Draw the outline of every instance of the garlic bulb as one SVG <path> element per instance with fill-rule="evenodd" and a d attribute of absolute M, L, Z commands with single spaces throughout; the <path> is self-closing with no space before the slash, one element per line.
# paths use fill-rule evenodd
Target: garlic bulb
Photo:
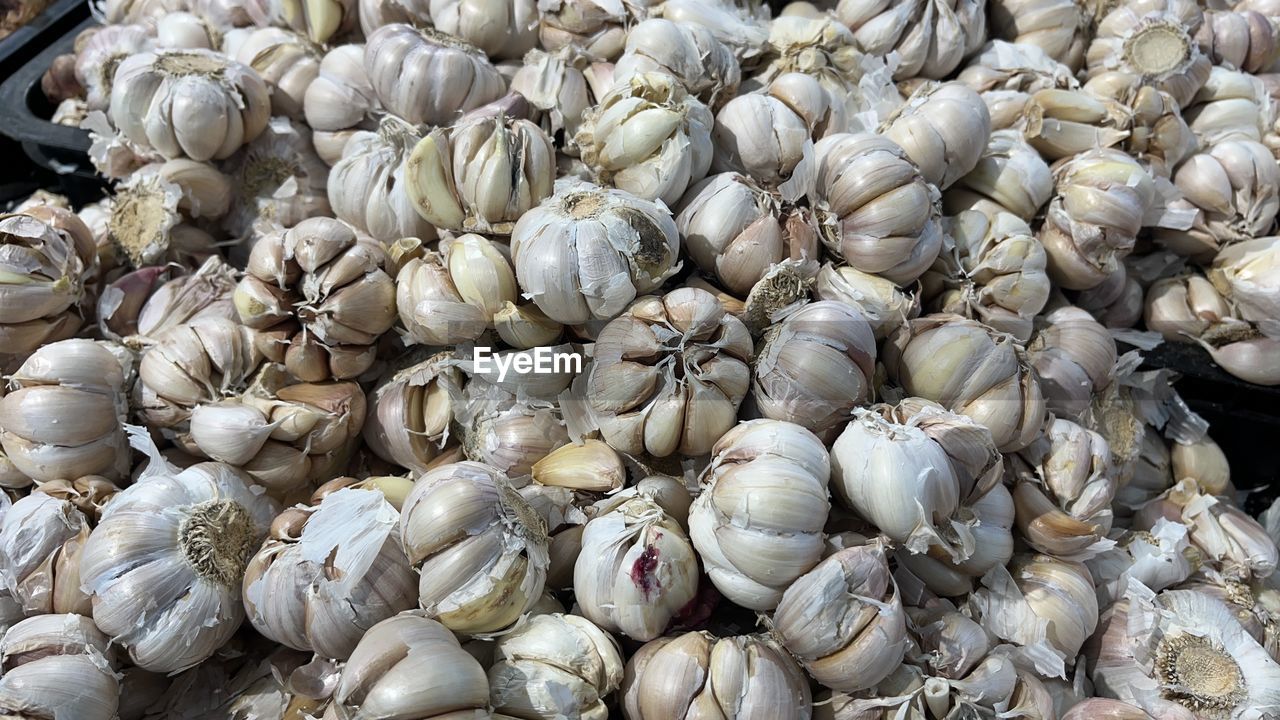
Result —
<path fill-rule="evenodd" d="M 723 435 L 712 450 L 712 460 L 702 478 L 703 489 L 689 512 L 690 538 L 703 561 L 709 578 L 728 599 L 744 607 L 764 611 L 775 607 L 789 584 L 820 561 L 823 548 L 822 528 L 828 511 L 827 488 L 830 464 L 820 439 L 797 424 L 768 420 L 756 420 L 741 424 Z"/>
<path fill-rule="evenodd" d="M 1090 657 L 1090 674 L 1099 695 L 1117 699 L 1143 709 L 1154 717 L 1188 717 L 1263 718 L 1280 704 L 1280 667 L 1246 631 L 1222 601 L 1193 590 L 1170 590 L 1158 594 L 1131 580 L 1126 597 L 1109 611 Z"/>
<path fill-rule="evenodd" d="M 961 210 L 972 209 L 991 216 L 1000 211 L 1009 212 L 1029 223 L 1053 195 L 1053 180 L 1048 166 L 1036 150 L 1027 144 L 1017 130 L 996 130 L 991 135 L 986 148 L 974 169 L 956 182 L 943 196 L 944 210 L 950 214 L 958 214 Z"/>
<path fill-rule="evenodd" d="M 270 90 L 273 115 L 299 120 L 303 117 L 305 98 L 309 87 L 319 74 L 322 52 L 301 36 L 274 26 L 251 31 L 235 51 L 234 59 L 257 72 Z"/>
<path fill-rule="evenodd" d="M 895 79 L 925 78 L 940 79 L 951 75 L 964 58 L 977 52 L 987 38 L 985 7 L 972 0 L 962 0 L 920 3 L 877 3 L 860 0 L 841 0 L 835 7 L 835 17 L 852 30 L 857 47 L 865 53 L 881 57 L 896 51 L 901 58 L 894 74 Z"/>
<path fill-rule="evenodd" d="M 342 474 L 362 428 L 366 411 L 365 397 L 359 386 L 352 382 L 290 383 L 282 366 L 270 365 L 264 367 L 248 390 L 237 398 L 199 406 L 191 414 L 189 435 L 180 439 L 191 452 L 233 465 L 244 471 L 257 483 L 278 495 L 307 486 L 318 485 Z"/>
<path fill-rule="evenodd" d="M 1009 336 L 997 333 L 977 322 L 950 315 L 931 315 L 913 321 L 890 338 L 884 349 L 883 359 L 890 378 L 899 383 L 908 394 L 931 400 L 970 418 L 990 429 L 996 445 L 1002 452 L 1016 451 L 1030 444 L 1038 434 L 1045 418 L 1045 401 L 1035 374 L 1031 369 L 1025 351 Z"/>
<path fill-rule="evenodd" d="M 808 720 L 811 712 L 809 682 L 796 662 L 772 639 L 764 635 L 742 635 L 718 638 L 703 630 L 654 640 L 641 647 L 628 662 L 623 689 L 623 716 L 629 720 L 687 720 L 713 713 L 721 717 L 748 718 L 775 718 L 779 720 Z"/>
<path fill-rule="evenodd" d="M 1280 181 L 1280 170 L 1268 149 L 1260 143 L 1249 140 L 1226 140 L 1190 157 L 1173 176 L 1175 185 L 1195 213 L 1193 225 L 1186 231 L 1163 230 L 1158 235 L 1161 245 L 1176 253 L 1198 259 L 1206 259 L 1222 247 L 1266 234 L 1272 226 L 1280 206 L 1280 192 L 1276 188 Z"/>
<path fill-rule="evenodd" d="M 463 40 L 432 30 L 419 30 L 407 25 L 396 23 L 379 28 L 370 35 L 365 46 L 365 70 L 378 99 L 385 108 L 410 124 L 448 125 L 460 113 L 477 108 L 500 97 L 505 89 L 505 82 L 482 52 Z M 435 88 L 433 92 L 420 92 L 423 87 Z"/>
<path fill-rule="evenodd" d="M 217 238 L 195 223 L 196 219 L 220 217 L 225 214 L 231 197 L 231 182 L 225 175 L 211 165 L 180 158 L 161 163 L 149 164 L 132 173 L 118 186 L 115 196 L 111 198 L 111 216 L 108 222 L 108 232 L 112 241 L 134 267 L 177 261 L 195 265 L 217 252 Z"/>
<path fill-rule="evenodd" d="M 404 162 L 405 191 L 419 215 L 438 229 L 508 235 L 518 217 L 551 195 L 555 178 L 554 147 L 550 138 L 539 126 L 528 120 L 500 116 L 465 119 L 449 128 L 439 128 L 419 140 Z"/>
<path fill-rule="evenodd" d="M 829 556 L 787 588 L 773 616 L 772 631 L 781 643 L 820 684 L 835 690 L 853 692 L 873 687 L 887 676 L 901 660 L 908 643 L 905 618 L 900 595 L 888 568 L 883 547 L 877 544 L 847 548 Z"/>
<path fill-rule="evenodd" d="M 1090 26 L 1094 19 L 1092 9 L 1068 0 L 995 0 L 990 7 L 991 36 L 1017 44 L 1024 44 L 1039 47 L 1051 58 L 1066 65 L 1074 72 L 1081 68 L 1091 35 Z"/>
<path fill-rule="evenodd" d="M 201 463 L 180 471 L 166 461 L 150 446 L 151 461 L 137 482 L 116 496 L 87 540 L 81 553 L 80 574 L 84 589 L 92 594 L 94 621 L 115 642 L 127 648 L 134 663 L 153 672 L 176 672 L 202 662 L 228 641 L 245 617 L 239 589 L 246 565 L 279 508 L 242 473 L 223 463 Z M 139 532 L 154 540 L 139 543 Z M 150 445 L 143 435 L 139 447 Z"/>
<path fill-rule="evenodd" d="M 1204 21 L 1195 35 L 1195 39 L 1200 49 L 1212 62 L 1214 66 L 1241 70 L 1251 73 L 1263 72 L 1274 63 L 1280 50 L 1276 28 L 1265 14 L 1249 9 L 1234 11 L 1219 11 L 1207 10 L 1204 14 Z"/>
<path fill-rule="evenodd" d="M 1261 525 L 1237 507 L 1204 492 L 1192 478 L 1180 479 L 1173 487 L 1136 511 L 1131 526 L 1139 530 L 1150 530 L 1163 518 L 1180 521 L 1189 528 L 1190 540 L 1199 550 L 1206 562 L 1227 579 L 1246 581 L 1252 578 L 1266 578 L 1275 573 L 1280 551 Z"/>
<path fill-rule="evenodd" d="M 0 531 L 0 581 L 27 616 L 51 613 L 75 613 L 88 616 L 92 611 L 88 596 L 80 589 L 79 563 L 81 551 L 90 531 L 90 519 L 70 501 L 44 492 L 34 492 L 12 504 L 4 514 L 4 524 Z"/>
<path fill-rule="evenodd" d="M 468 458 L 496 468 L 513 478 L 523 478 L 531 474 L 533 466 L 554 450 L 571 441 L 558 403 L 542 398 L 553 397 L 567 388 L 569 378 L 552 373 L 544 375 L 521 375 L 508 381 L 505 388 L 475 376 L 468 384 L 460 402 L 454 405 L 458 424 L 461 428 L 463 451 Z M 539 387 L 530 378 L 540 378 L 548 381 L 547 385 Z M 561 347 L 554 352 L 564 352 L 567 348 Z M 533 393 L 543 390 L 540 397 Z"/>
<path fill-rule="evenodd" d="M 420 575 L 419 600 L 421 607 L 451 630 L 466 634 L 489 633 L 509 627 L 541 597 L 548 560 L 545 524 L 499 470 L 473 461 L 442 465 L 420 477 L 405 502 L 400 520 L 400 539 L 406 554 Z"/>
<path fill-rule="evenodd" d="M 924 177 L 899 146 L 885 138 L 863 133 L 830 135 L 820 140 L 815 149 L 817 157 L 816 208 L 827 215 L 827 230 L 822 236 L 828 249 L 856 269 L 883 277 L 903 286 L 918 278 L 935 260 L 943 244 L 942 231 L 937 217 L 938 191 Z"/>
<path fill-rule="evenodd" d="M 383 247 L 339 220 L 317 216 L 303 221 L 287 231 L 277 231 L 260 238 L 249 255 L 245 276 L 235 290 L 234 301 L 242 323 L 254 329 L 266 330 L 295 320 L 301 327 L 285 354 L 284 363 L 293 375 L 306 382 L 357 377 L 372 365 L 375 341 L 395 323 L 395 283 L 383 269 L 388 264 Z"/>
<path fill-rule="evenodd" d="M 98 258 L 93 236 L 88 227 L 69 211 L 51 207 L 35 207 L 24 213 L 0 216 L 0 303 L 0 344 L 5 354 L 26 355 L 46 344 L 73 336 L 81 328 L 81 304 L 87 300 L 87 286 L 96 279 L 99 271 Z"/>
<path fill-rule="evenodd" d="M 304 125 L 273 117 L 263 133 L 231 161 L 227 170 L 234 183 L 230 213 L 224 222 L 228 231 L 237 236 L 247 236 L 256 223 L 267 222 L 290 228 L 311 217 L 330 215 L 330 207 L 327 194 L 329 167 L 322 161 L 313 148 L 311 131 Z"/>
<path fill-rule="evenodd" d="M 468 302 L 461 294 L 445 260 L 435 253 L 428 253 L 422 257 L 410 260 L 397 275 L 396 304 L 407 333 L 406 341 L 428 345 L 445 345 L 476 339 L 485 331 L 487 325 L 484 308 Z M 509 280 L 504 285 L 505 293 L 488 296 L 506 302 L 515 300 L 514 280 Z M 503 260 L 502 267 L 510 279 L 510 269 Z M 464 236 L 488 243 L 478 236 Z"/>
<path fill-rule="evenodd" d="M 647 296 L 637 301 L 629 311 L 606 325 L 597 338 L 594 359 L 586 379 L 585 398 L 606 442 L 621 452 L 663 457 L 676 453 L 687 456 L 705 455 L 716 441 L 736 423 L 737 411 L 747 393 L 753 350 L 750 335 L 741 321 L 729 314 L 709 292 L 683 287 L 661 297 Z"/>
<path fill-rule="evenodd" d="M 582 548 L 574 568 L 574 591 L 582 614 L 606 631 L 619 632 L 635 640 L 648 641 L 660 636 L 680 613 L 695 600 L 698 589 L 698 560 L 693 548 L 679 524 L 654 502 L 637 496 L 588 521 L 582 533 Z"/>
<path fill-rule="evenodd" d="M 378 100 L 363 64 L 364 46 L 353 44 L 334 47 L 325 54 L 320 62 L 317 75 L 307 86 L 303 100 L 303 106 L 306 122 L 314 132 L 313 139 L 318 154 L 330 167 L 341 159 L 346 144 L 357 129 L 372 125 L 371 116 L 378 107 Z"/>
<path fill-rule="evenodd" d="M 1035 336 L 1027 347 L 1049 410 L 1060 417 L 1080 418 L 1088 408 L 1093 398 L 1114 380 L 1117 355 L 1116 345 L 1107 329 L 1093 319 L 1087 312 L 1072 306 L 1062 306 L 1045 314 Z"/>
<path fill-rule="evenodd" d="M 865 403 L 870 394 L 876 356 L 876 343 L 869 324 L 856 307 L 835 301 L 823 301 L 800 306 L 768 330 L 760 347 L 753 374 L 752 397 L 764 417 L 792 422 L 820 434 L 832 432 L 847 420 L 853 408 Z"/>
<path fill-rule="evenodd" d="M 1115 146 L 1127 137 L 1127 128 L 1132 119 L 1126 107 L 1117 99 L 1105 97 L 1083 89 L 1044 89 L 1033 94 L 1025 106 L 1025 126 L 1022 131 L 1027 141 L 1049 161 L 1070 157 L 1090 150 Z M 1106 73 L 1110 76 L 1125 78 L 1134 77 L 1123 73 Z"/>
<path fill-rule="evenodd" d="M 336 216 L 384 243 L 407 237 L 415 237 L 425 241 L 435 238 L 435 229 L 419 215 L 407 190 L 405 161 L 419 138 L 418 130 L 389 114 L 382 119 L 377 132 L 357 132 L 345 144 L 341 158 L 330 171 L 327 185 L 329 202 Z"/>
<path fill-rule="evenodd" d="M 1199 6 L 1190 0 L 1128 0 L 1099 17 L 1093 41 L 1089 45 L 1086 57 L 1089 74 L 1095 74 L 1104 70 L 1119 70 L 1144 77 L 1145 82 L 1169 93 L 1184 108 L 1207 78 L 1212 64 L 1200 51 L 1193 39 L 1204 18 Z"/>
<path fill-rule="evenodd" d="M 1161 334 L 1166 340 L 1174 342 L 1193 342 L 1216 324 L 1233 317 L 1233 311 L 1227 302 L 1208 279 L 1198 273 L 1176 277 L 1159 279 L 1149 287 L 1145 303 L 1144 316 L 1146 327 Z"/>
<path fill-rule="evenodd" d="M 1187 527 L 1178 522 L 1161 518 L 1149 531 L 1120 531 L 1114 534 L 1115 546 L 1086 561 L 1097 586 L 1100 607 L 1109 607 L 1122 599 L 1130 581 L 1136 581 L 1156 591 L 1181 583 L 1200 567 L 1199 552 L 1190 546 Z"/>
<path fill-rule="evenodd" d="M 1198 441 L 1189 443 L 1177 442 L 1173 443 L 1170 452 L 1171 465 L 1174 479 L 1179 480 L 1191 478 L 1207 492 L 1214 495 L 1229 496 L 1234 489 L 1231 483 L 1228 459 L 1219 445 L 1206 435 Z"/>
<path fill-rule="evenodd" d="M 274 520 L 269 538 L 247 564 L 242 587 L 246 612 L 252 625 L 267 637 L 299 650 L 312 651 L 325 658 L 346 659 L 356 647 L 365 628 L 416 605 L 416 579 L 395 534 L 400 516 L 379 491 L 346 488 L 327 495 L 317 506 L 287 510 Z"/>
<path fill-rule="evenodd" d="M 539 38 L 542 48 L 550 53 L 566 48 L 581 52 L 593 59 L 614 60 L 623 50 L 628 34 L 627 25 L 632 21 L 632 12 L 629 5 L 611 0 L 543 0 L 539 5 Z"/>
<path fill-rule="evenodd" d="M 954 243 L 954 252 L 939 255 L 949 274 L 948 287 L 938 302 L 942 311 L 976 318 L 995 330 L 1009 333 L 1023 343 L 1031 337 L 1033 319 L 1047 303 L 1051 287 L 1046 271 L 1047 255 L 1027 224 L 1010 213 L 999 211 L 989 217 L 978 211 L 965 211 L 944 220 L 946 231 Z"/>
<path fill-rule="evenodd" d="M 116 355 L 110 346 L 83 339 L 70 339 L 40 346 L 8 379 L 11 390 L 0 399 L 0 445 L 11 464 L 21 473 L 37 482 L 99 474 L 114 481 L 128 474 L 129 452 L 122 427 L 127 411 L 126 386 L 132 379 L 132 363 Z"/>
<path fill-rule="evenodd" d="M 973 169 L 982 155 L 991 131 L 990 114 L 980 96 L 961 82 L 923 85 L 884 124 L 880 134 L 901 146 L 910 160 L 918 167 L 925 180 L 944 190 Z"/>
<path fill-rule="evenodd" d="M 454 389 L 462 383 L 459 370 L 449 364 L 450 356 L 441 354 L 409 366 L 382 380 L 370 396 L 370 411 L 363 431 L 365 440 L 371 450 L 385 460 L 418 473 L 426 472 L 445 440 L 453 417 L 451 395 Z"/>
<path fill-rule="evenodd" d="M 868 321 L 877 340 L 884 338 L 906 322 L 920 314 L 919 300 L 890 281 L 876 275 L 868 274 L 846 265 L 836 266 L 827 262 L 816 275 L 813 293 L 816 300 L 840 302 L 857 308 Z"/>
<path fill-rule="evenodd" d="M 1274 334 L 1274 325 L 1280 314 L 1280 260 L 1280 237 L 1263 237 L 1248 240 L 1229 246 L 1217 254 L 1208 275 L 1215 288 L 1230 302 L 1241 319 L 1259 324 L 1264 333 Z"/>
<path fill-rule="evenodd" d="M 983 587 L 968 597 L 971 616 L 1000 639 L 1020 646 L 1039 674 L 1048 677 L 1066 677 L 1084 643 L 1098 626 L 1099 612 L 1094 583 L 1088 570 L 1083 564 L 1041 555 L 1021 555 L 1015 557 L 1007 569 L 1002 566 L 994 568 L 982 579 Z"/>
<path fill-rule="evenodd" d="M 741 297 L 746 297 L 774 265 L 788 261 L 813 262 L 818 256 L 816 233 L 800 209 L 785 209 L 776 195 L 763 189 L 745 175 L 731 172 L 714 175 L 690 187 L 679 206 L 676 223 L 690 256 L 702 271 L 711 275 L 730 292 Z"/>
<path fill-rule="evenodd" d="M 808 125 L 801 116 L 780 99 L 768 94 L 744 93 L 726 102 L 716 115 L 712 137 L 714 152 L 711 158 L 711 170 L 717 173 L 732 171 L 745 173 L 767 189 L 777 191 L 785 201 L 796 201 L 813 187 L 815 167 L 814 148 Z"/>
<path fill-rule="evenodd" d="M 1014 539 L 1011 530 L 1015 521 L 1015 508 L 1010 492 L 1001 484 L 997 484 L 975 499 L 976 492 L 961 500 L 961 507 L 957 517 L 963 520 L 973 538 L 971 555 L 963 561 L 955 562 L 944 555 L 938 557 L 901 550 L 894 554 L 900 568 L 894 575 L 904 590 L 917 585 L 940 596 L 953 597 L 965 595 L 973 590 L 974 583 L 993 568 L 1007 564 L 1014 552 Z"/>
<path fill-rule="evenodd" d="M 624 82 L 615 77 L 615 87 L 600 99 L 599 104 L 584 115 L 574 140 L 584 161 L 602 184 L 608 184 L 648 200 L 659 200 L 672 206 L 682 197 L 689 186 L 704 177 L 712 162 L 711 128 L 714 120 L 706 106 L 688 93 L 675 77 L 662 72 L 646 72 L 633 75 Z M 619 137 L 631 138 L 629 142 L 621 143 Z"/>
<path fill-rule="evenodd" d="M 6 632 L 0 644 L 0 711 L 14 718 L 50 718 L 54 720 L 115 720 L 120 700 L 120 684 L 115 673 L 117 663 L 108 638 L 86 616 L 53 614 L 29 618 L 15 625 Z"/>
<path fill-rule="evenodd" d="M 151 33 L 144 26 L 129 24 L 110 24 L 96 29 L 77 50 L 75 69 L 76 80 L 86 89 L 84 94 L 87 106 L 91 110 L 106 110 L 110 102 L 115 74 L 121 62 L 131 56 L 150 49 L 153 43 Z"/>
<path fill-rule="evenodd" d="M 1196 151 L 1198 144 L 1178 104 L 1170 94 L 1146 84 L 1141 76 L 1120 72 L 1106 72 L 1093 75 L 1083 88 L 1101 98 L 1114 100 L 1130 111 L 1130 119 L 1126 124 L 1129 135 L 1122 142 L 1123 148 L 1149 168 L 1153 175 L 1169 177 L 1181 163 Z"/>
<path fill-rule="evenodd" d="M 318 45 L 322 45 L 352 30 L 356 23 L 356 0 L 268 0 L 267 6 L 270 23 L 279 27 L 285 27 L 305 36 L 312 42 Z"/>
<path fill-rule="evenodd" d="M 1146 291 L 1136 278 L 1132 276 L 1126 265 L 1122 266 L 1099 285 L 1089 290 L 1078 292 L 1075 297 L 1075 305 L 1088 312 L 1106 328 L 1130 328 L 1137 325 L 1142 316 Z"/>
<path fill-rule="evenodd" d="M 1105 550 L 1112 544 L 1106 540 L 1112 524 L 1111 504 L 1116 492 L 1110 449 L 1103 437 L 1067 420 L 1053 419 L 1046 425 L 1043 436 L 1008 460 L 1016 512 L 1016 521 L 1024 539 L 1038 552 L 1064 559 L 1084 560 Z"/>
<path fill-rule="evenodd" d="M 609 713 L 604 701 L 623 681 L 623 662 L 621 652 L 614 638 L 582 617 L 560 613 L 530 616 L 527 623 L 498 638 L 494 645 L 495 662 L 488 671 L 491 703 L 496 711 L 510 716 L 532 718 L 577 717 L 587 720 L 606 720 Z"/>
<path fill-rule="evenodd" d="M 639 198 L 625 191 L 582 184 L 564 186 L 549 198 L 520 217 L 512 231 L 511 250 L 520 287 L 549 318 L 565 324 L 579 324 L 594 320 L 607 320 L 620 314 L 637 296 L 654 291 L 678 269 L 679 234 L 669 212 L 662 205 Z"/>
<path fill-rule="evenodd" d="M 109 114 L 115 124 L 130 142 L 168 158 L 186 157 L 198 161 L 226 158 L 263 131 L 270 116 L 269 91 L 264 81 L 250 68 L 209 50 L 160 50 L 134 54 L 120 62 L 112 86 Z"/>
<path fill-rule="evenodd" d="M 333 703 L 324 717 L 330 720 L 403 717 L 425 718 L 482 717 L 488 713 L 489 691 L 484 669 L 476 659 L 466 652 L 448 629 L 419 610 L 410 610 L 382 621 L 367 630 L 344 667 L 332 695 Z"/>
<path fill-rule="evenodd" d="M 595 102 L 584 72 L 585 62 L 569 53 L 549 53 L 535 48 L 525 55 L 523 64 L 511 79 L 509 89 L 522 95 L 533 108 L 543 115 L 541 124 L 554 138 L 563 131 L 565 138 L 572 138 L 577 131 L 583 115 Z M 573 147 L 563 147 L 566 152 L 574 151 Z"/>
<path fill-rule="evenodd" d="M 688 93 L 712 108 L 717 108 L 736 94 L 741 80 L 739 62 L 729 47 L 717 39 L 714 29 L 695 23 L 681 23 L 661 18 L 649 18 L 635 25 L 627 33 L 625 51 L 615 64 L 613 77 L 615 86 L 624 85 L 637 75 L 654 72 L 661 72 L 675 77 Z"/>
<path fill-rule="evenodd" d="M 528 51 L 534 48 L 538 38 L 537 31 L 539 15 L 536 0 L 432 0 L 430 7 L 431 24 L 438 30 L 472 44 L 495 59 L 519 59 Z"/>
<path fill-rule="evenodd" d="M 1022 119 L 1031 94 L 1043 89 L 1073 89 L 1079 86 L 1068 67 L 1050 57 L 1040 47 L 1029 44 L 1014 44 L 994 39 L 984 47 L 982 52 L 972 58 L 956 79 L 979 93 L 988 109 L 993 130 L 1012 128 Z"/>
<path fill-rule="evenodd" d="M 1208 79 L 1184 109 L 1184 115 L 1190 128 L 1206 147 L 1225 140 L 1242 140 L 1263 141 L 1271 131 L 1275 116 L 1274 101 L 1260 77 L 1215 66 L 1210 73 Z"/>
<path fill-rule="evenodd" d="M 1087 151 L 1058 166 L 1055 171 L 1055 196 L 1049 205 L 1040 238 L 1048 255 L 1049 278 L 1065 289 L 1086 290 L 1101 284 L 1118 266 L 1119 262 L 1132 251 L 1136 236 L 1154 196 L 1153 182 L 1146 170 L 1130 157 L 1118 151 L 1101 149 Z"/>

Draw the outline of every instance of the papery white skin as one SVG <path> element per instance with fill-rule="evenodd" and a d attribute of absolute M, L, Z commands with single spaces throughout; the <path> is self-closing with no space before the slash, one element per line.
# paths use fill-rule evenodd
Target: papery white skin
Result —
<path fill-rule="evenodd" d="M 53 720 L 114 720 L 117 716 L 121 689 L 116 672 L 117 664 L 108 638 L 85 616 L 52 614 L 33 617 L 16 624 L 5 633 L 0 645 L 0 709 L 16 718 L 38 717 Z"/>
<path fill-rule="evenodd" d="M 1097 585 L 1099 606 L 1104 608 L 1123 598 L 1130 580 L 1136 581 L 1157 592 L 1186 580 L 1196 568 L 1187 527 L 1179 523 L 1162 518 L 1148 531 L 1119 534 L 1119 541 L 1115 547 L 1086 561 Z"/>
<path fill-rule="evenodd" d="M 495 59 L 518 59 L 535 46 L 537 41 L 538 10 L 536 0 L 430 0 L 430 17 L 434 28 L 471 43 Z"/>
<path fill-rule="evenodd" d="M 496 100 L 505 91 L 505 82 L 482 52 L 463 41 L 433 30 L 419 30 L 397 23 L 380 27 L 370 35 L 365 45 L 365 70 L 378 99 L 386 109 L 411 124 L 445 125 L 451 123 L 459 114 Z"/>
<path fill-rule="evenodd" d="M 435 229 L 417 213 L 405 187 L 404 162 L 418 138 L 417 130 L 391 116 L 386 116 L 377 132 L 358 132 L 346 142 L 340 160 L 334 164 L 327 181 L 329 201 L 335 216 L 348 222 L 379 240 L 389 242 L 405 237 L 414 237 L 427 241 L 436 237 Z"/>
<path fill-rule="evenodd" d="M 557 613 L 531 615 L 526 623 L 494 642 L 495 663 L 489 668 L 490 698 L 496 711 L 521 715 L 580 717 L 584 720 L 608 720 L 608 710 L 604 700 L 622 683 L 623 663 L 621 652 L 615 639 L 586 619 L 575 615 Z"/>
<path fill-rule="evenodd" d="M 79 586 L 77 549 L 82 547 L 89 534 L 89 520 L 71 502 L 40 492 L 35 492 L 18 501 L 4 513 L 4 522 L 0 529 L 0 583 L 12 598 L 19 603 L 25 615 L 72 612 L 88 615 L 92 611 L 87 599 Z"/>
<path fill-rule="evenodd" d="M 152 48 L 154 40 L 148 28 L 139 25 L 125 24 L 111 24 L 98 29 L 85 41 L 76 56 L 75 73 L 77 79 L 84 88 L 87 107 L 91 110 L 106 110 L 110 102 L 114 76 L 121 62 L 132 55 Z"/>
<path fill-rule="evenodd" d="M 975 53 L 987 38 L 985 6 L 972 0 L 931 1 L 926 3 L 881 3 L 862 0 L 840 0 L 835 9 L 835 17 L 852 30 L 858 47 L 870 55 L 883 56 L 895 51 L 902 57 L 894 75 L 895 79 L 924 78 L 940 79 L 952 74 L 964 57 Z"/>

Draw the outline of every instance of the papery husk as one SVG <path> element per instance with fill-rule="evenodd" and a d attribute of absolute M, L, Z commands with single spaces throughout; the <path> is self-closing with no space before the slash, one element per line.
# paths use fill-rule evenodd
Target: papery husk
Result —
<path fill-rule="evenodd" d="M 621 652 L 613 637 L 582 617 L 560 613 L 531 615 L 527 623 L 498 638 L 494 645 L 495 661 L 489 669 L 490 699 L 495 710 L 517 716 L 571 716 L 591 720 L 606 720 L 609 712 L 604 700 L 623 682 L 623 664 Z"/>
<path fill-rule="evenodd" d="M 1161 518 L 1147 531 L 1114 531 L 1111 538 L 1117 541 L 1114 547 L 1086 561 L 1097 586 L 1099 606 L 1105 608 L 1122 599 L 1131 579 L 1157 591 L 1180 584 L 1200 568 L 1201 558 L 1198 551 L 1190 545 L 1187 527 L 1178 522 Z"/>
<path fill-rule="evenodd" d="M 1137 510 L 1131 525 L 1134 529 L 1149 530 L 1162 518 L 1180 521 L 1188 526 L 1190 539 L 1203 556 L 1206 563 L 1227 579 L 1247 581 L 1251 578 L 1267 578 L 1275 572 L 1280 552 L 1263 527 L 1237 507 L 1204 492 L 1192 478 L 1180 480 L 1167 491 Z"/>
<path fill-rule="evenodd" d="M 667 73 L 679 80 L 687 91 L 711 108 L 716 109 L 736 95 L 742 76 L 738 60 L 729 46 L 717 39 L 715 28 L 693 23 L 681 23 L 668 19 L 652 17 L 637 24 L 627 32 L 625 51 L 615 65 L 613 79 L 614 86 L 622 85 L 638 74 L 657 71 Z"/>
<path fill-rule="evenodd" d="M 131 55 L 151 48 L 155 39 L 146 27 L 135 24 L 110 24 L 97 29 L 80 43 L 76 53 L 75 73 L 77 81 L 84 89 L 84 95 L 88 109 L 105 111 L 109 105 L 115 73 L 122 61 Z"/>
<path fill-rule="evenodd" d="M 290 228 L 311 217 L 329 215 L 331 211 L 327 194 L 328 166 L 313 150 L 312 131 L 304 125 L 274 117 L 262 134 L 245 148 L 226 168 L 235 183 L 230 212 L 224 223 L 228 231 L 237 237 L 247 235 L 255 225 L 263 222 Z"/>
<path fill-rule="evenodd" d="M 115 672 L 119 664 L 107 638 L 87 616 L 52 614 L 30 618 L 11 627 L 0 642 L 0 710 L 15 718 L 46 717 L 55 719 L 114 720 L 120 700 L 120 686 Z"/>
<path fill-rule="evenodd" d="M 256 332 L 231 320 L 216 316 L 200 316 L 188 323 L 170 328 L 153 339 L 155 343 L 145 350 L 139 364 L 139 382 L 134 389 L 134 409 L 150 427 L 185 429 L 192 410 L 197 405 L 212 402 L 235 395 L 244 390 L 264 359 L 256 344 Z"/>
<path fill-rule="evenodd" d="M 1107 330 L 1086 312 L 1074 306 L 1064 305 L 1044 315 L 1033 339 L 1026 345 L 1050 411 L 1061 417 L 1073 419 L 1081 418 L 1095 395 L 1114 381 L 1117 358 L 1116 344 Z"/>
<path fill-rule="evenodd" d="M 820 301 L 838 301 L 858 308 L 871 324 L 873 332 L 877 339 L 882 339 L 920 313 L 919 296 L 898 288 L 894 283 L 878 276 L 866 273 L 846 265 L 836 266 L 827 262 L 817 274 L 813 290 L 815 298 Z"/>

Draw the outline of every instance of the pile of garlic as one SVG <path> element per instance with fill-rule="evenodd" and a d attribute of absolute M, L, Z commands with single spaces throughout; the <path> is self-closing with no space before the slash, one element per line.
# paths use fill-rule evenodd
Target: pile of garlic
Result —
<path fill-rule="evenodd" d="M 770 8 L 745 0 L 99 0 L 100 19 L 44 77 L 61 122 L 90 130 L 92 162 L 114 186 L 106 199 L 80 208 L 42 191 L 0 218 L 0 716 L 62 720 L 682 719 L 912 720 L 1029 719 L 1263 720 L 1280 718 L 1280 507 L 1250 518 L 1224 453 L 1160 372 L 1117 344 L 1200 343 L 1224 369 L 1250 382 L 1280 385 L 1280 124 L 1280 4 L 1265 0 L 1195 4 L 1190 0 L 823 0 Z"/>

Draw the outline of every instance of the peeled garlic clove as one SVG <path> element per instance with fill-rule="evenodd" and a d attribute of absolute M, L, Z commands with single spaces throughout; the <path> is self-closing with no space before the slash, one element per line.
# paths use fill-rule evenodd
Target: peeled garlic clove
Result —
<path fill-rule="evenodd" d="M 1216 495 L 1226 495 L 1232 490 L 1230 471 L 1227 459 L 1221 448 L 1210 437 L 1206 436 L 1197 442 L 1186 444 L 1179 442 L 1172 443 L 1170 454 L 1174 481 L 1191 478 L 1208 493 Z"/>

